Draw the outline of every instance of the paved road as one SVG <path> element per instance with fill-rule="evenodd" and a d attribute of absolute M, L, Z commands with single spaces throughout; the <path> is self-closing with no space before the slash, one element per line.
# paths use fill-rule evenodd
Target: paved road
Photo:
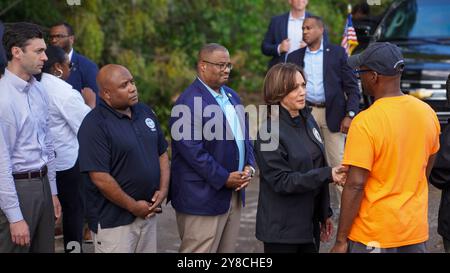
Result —
<path fill-rule="evenodd" d="M 240 234 L 236 251 L 240 253 L 263 253 L 263 248 L 262 243 L 255 238 L 255 226 L 259 184 L 257 176 L 247 189 L 246 198 L 247 198 L 246 205 L 242 212 L 241 221 Z M 158 229 L 158 252 L 163 253 L 176 253 L 180 244 L 180 240 L 178 235 L 175 217 L 175 213 L 171 205 L 163 206 L 163 214 L 159 216 Z M 443 252 L 443 247 L 441 238 L 437 233 L 437 214 L 440 198 L 440 191 L 430 185 L 429 198 L 429 212 L 430 234 L 430 239 L 427 244 L 428 251 L 433 252 Z M 331 243 L 325 243 L 321 245 L 320 252 L 328 252 L 332 246 Z M 333 211 L 337 212 L 336 203 L 336 198 L 332 189 L 331 192 L 332 205 Z M 62 252 L 62 239 L 57 239 L 56 252 Z M 93 252 L 92 245 L 84 245 L 85 252 Z M 333 218 L 336 226 L 338 216 L 336 212 Z"/>
<path fill-rule="evenodd" d="M 256 177 L 247 190 L 247 204 L 242 213 L 241 222 L 240 234 L 237 247 L 237 252 L 242 253 L 259 253 L 263 252 L 263 248 L 262 243 L 255 238 L 255 225 L 257 204 L 258 198 L 259 182 Z M 158 234 L 158 251 L 168 253 L 177 252 L 180 242 L 177 230 L 174 211 L 170 204 L 164 208 L 164 212 L 159 219 Z M 430 185 L 429 203 L 430 239 L 427 244 L 427 247 L 430 252 L 443 252 L 443 247 L 441 238 L 437 233 L 437 214 L 440 198 L 440 191 Z M 321 252 L 328 252 L 332 246 L 330 242 L 321 245 Z M 332 195 L 332 205 L 333 211 L 338 211 L 336 207 L 336 198 L 333 191 L 330 191 Z M 337 213 L 336 212 L 334 218 L 335 228 L 337 225 Z"/>

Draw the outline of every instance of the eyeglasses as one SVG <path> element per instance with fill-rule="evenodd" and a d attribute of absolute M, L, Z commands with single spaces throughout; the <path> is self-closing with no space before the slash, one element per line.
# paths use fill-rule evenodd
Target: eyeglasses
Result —
<path fill-rule="evenodd" d="M 49 39 L 51 40 L 56 39 L 58 40 L 64 38 L 70 37 L 72 35 L 55 34 L 57 35 L 49 35 Z"/>
<path fill-rule="evenodd" d="M 230 71 L 231 69 L 232 71 L 233 67 L 232 63 L 217 63 L 211 62 L 204 60 L 202 60 L 203 62 L 218 66 L 221 71 L 224 71 L 227 67 Z"/>
<path fill-rule="evenodd" d="M 363 69 L 359 70 L 354 70 L 353 73 L 355 73 L 357 78 L 360 79 L 360 74 L 363 73 L 368 72 L 372 72 L 375 70 L 367 69 Z"/>

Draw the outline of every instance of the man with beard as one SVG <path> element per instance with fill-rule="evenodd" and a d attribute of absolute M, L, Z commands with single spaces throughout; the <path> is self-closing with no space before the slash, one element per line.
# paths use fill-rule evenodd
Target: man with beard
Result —
<path fill-rule="evenodd" d="M 98 88 L 96 82 L 96 78 L 98 71 L 97 65 L 86 57 L 80 54 L 73 49 L 73 45 L 75 41 L 75 36 L 73 28 L 70 24 L 64 22 L 53 25 L 50 29 L 49 40 L 50 44 L 56 46 L 63 48 L 68 55 L 73 66 L 69 77 L 67 81 L 73 88 L 81 92 L 86 103 L 88 105 L 92 108 L 96 106 L 96 98 L 98 95 Z"/>

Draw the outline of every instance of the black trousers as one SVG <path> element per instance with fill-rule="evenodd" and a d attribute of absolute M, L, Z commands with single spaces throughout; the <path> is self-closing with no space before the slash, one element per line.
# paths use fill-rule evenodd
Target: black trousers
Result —
<path fill-rule="evenodd" d="M 444 249 L 446 253 L 450 253 L 450 240 L 444 237 L 443 238 Z"/>
<path fill-rule="evenodd" d="M 268 243 L 264 243 L 264 253 L 316 253 L 318 252 L 314 243 L 298 244 L 290 244 Z"/>
<path fill-rule="evenodd" d="M 58 191 L 58 196 L 61 204 L 63 216 L 63 225 L 64 247 L 66 252 L 70 252 L 73 248 L 81 249 L 83 237 L 84 213 L 84 204 L 83 183 L 81 174 L 79 170 L 78 159 L 76 163 L 71 169 L 56 172 L 56 176 Z M 76 248 L 75 244 L 79 243 L 79 248 Z"/>

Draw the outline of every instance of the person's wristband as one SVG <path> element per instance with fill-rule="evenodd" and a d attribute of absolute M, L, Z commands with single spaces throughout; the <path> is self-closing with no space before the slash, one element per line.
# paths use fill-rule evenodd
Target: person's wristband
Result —
<path fill-rule="evenodd" d="M 251 171 L 250 177 L 254 177 L 256 170 L 251 166 L 249 166 L 249 167 Z"/>

